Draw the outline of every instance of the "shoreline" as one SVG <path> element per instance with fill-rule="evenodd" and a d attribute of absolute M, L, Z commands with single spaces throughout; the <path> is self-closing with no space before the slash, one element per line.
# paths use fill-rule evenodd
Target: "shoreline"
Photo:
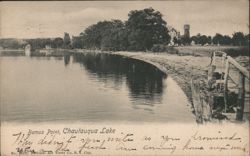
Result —
<path fill-rule="evenodd" d="M 192 98 L 191 87 L 190 83 L 192 77 L 206 77 L 206 73 L 207 67 L 208 66 L 210 62 L 210 58 L 205 56 L 191 56 L 189 55 L 185 56 L 181 56 L 173 54 L 162 53 L 144 52 L 133 52 L 121 51 L 117 52 L 95 51 L 75 51 L 75 53 L 101 53 L 114 55 L 118 55 L 123 57 L 127 57 L 133 59 L 139 60 L 150 64 L 154 66 L 166 74 L 172 77 L 174 81 L 178 82 L 177 83 L 186 95 L 189 101 L 192 102 Z"/>
<path fill-rule="evenodd" d="M 44 53 L 37 53 L 37 55 L 31 55 L 31 57 L 41 56 L 50 57 L 56 56 L 61 57 L 65 55 L 69 55 L 74 53 L 79 54 L 87 54 L 87 53 L 116 55 L 118 56 L 125 57 L 141 61 L 150 64 L 172 78 L 182 90 L 186 96 L 189 102 L 189 106 L 192 112 L 196 117 L 196 107 L 194 104 L 192 93 L 191 84 L 191 80 L 199 78 L 200 79 L 207 80 L 208 68 L 210 66 L 211 58 L 209 55 L 189 55 L 173 54 L 166 52 L 162 52 L 158 53 L 154 52 L 139 52 L 117 51 L 104 51 L 98 50 L 76 49 L 50 49 L 51 53 L 43 55 L 40 55 Z M 249 71 L 250 67 L 250 63 L 245 62 L 249 60 L 249 56 L 238 56 L 240 57 L 233 58 L 244 67 L 246 67 Z M 232 75 L 237 77 L 236 73 L 231 73 Z M 249 89 L 246 88 L 246 93 L 249 93 Z"/>
<path fill-rule="evenodd" d="M 190 105 L 189 106 L 191 113 L 195 115 L 194 116 L 198 115 L 196 113 L 194 104 L 192 99 L 191 80 L 192 78 L 197 77 L 202 77 L 206 79 L 207 78 L 207 74 L 206 70 L 208 65 L 209 65 L 211 59 L 210 57 L 202 56 L 189 56 L 191 55 L 185 56 L 181 56 L 174 54 L 161 53 L 145 52 L 133 52 L 121 51 L 117 52 L 97 51 L 86 51 L 82 50 L 80 51 L 76 51 L 73 53 L 101 53 L 120 56 L 138 60 L 148 63 L 154 66 L 173 79 L 182 90 L 186 96 L 188 100 Z"/>
<path fill-rule="evenodd" d="M 75 51 L 75 53 L 101 53 L 114 55 L 118 55 L 122 57 L 127 57 L 133 59 L 139 60 L 150 64 L 154 66 L 172 78 L 182 90 L 186 96 L 190 104 L 190 108 L 192 113 L 197 117 L 200 115 L 197 111 L 198 107 L 194 104 L 191 86 L 191 80 L 200 79 L 207 80 L 208 68 L 211 61 L 211 57 L 205 56 L 201 56 L 183 55 L 163 53 L 143 52 L 133 52 L 121 51 L 117 52 L 95 51 L 87 51 L 81 50 L 83 51 Z M 227 114 L 223 116 L 229 119 L 229 121 L 234 120 L 232 115 Z M 244 115 L 244 120 L 249 120 L 249 114 Z M 236 58 L 237 62 L 241 62 L 242 57 Z M 249 93 L 249 89 L 246 88 L 246 93 Z M 246 67 L 249 68 L 249 64 L 247 64 Z M 243 57 L 243 61 L 247 59 Z M 235 73 L 231 73 L 236 77 Z M 216 122 L 214 119 L 212 122 Z"/>

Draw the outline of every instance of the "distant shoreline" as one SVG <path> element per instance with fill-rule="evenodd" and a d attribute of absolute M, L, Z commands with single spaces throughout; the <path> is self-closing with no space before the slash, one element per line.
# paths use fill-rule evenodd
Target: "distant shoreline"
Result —
<path fill-rule="evenodd" d="M 201 56 L 206 56 L 210 57 L 212 52 L 217 51 L 221 51 L 225 52 L 229 55 L 233 57 L 242 56 L 250 56 L 249 50 L 249 46 L 214 46 L 216 45 L 210 46 L 202 46 L 196 45 L 194 46 L 168 46 L 166 50 L 161 52 L 157 52 L 149 51 L 149 53 L 162 53 L 175 54 L 182 55 Z M 50 52 L 63 52 L 68 51 L 72 52 L 76 51 L 97 52 L 110 52 L 106 50 L 92 49 L 72 49 L 54 48 L 48 49 L 42 48 L 44 49 L 37 49 L 33 50 L 33 53 L 37 53 L 36 54 L 40 52 L 42 53 L 47 51 Z M 5 48 L 7 49 L 0 49 L 0 53 L 5 52 L 23 52 L 24 54 L 25 50 L 23 49 L 11 49 Z M 140 51 L 132 51 L 136 53 Z"/>
<path fill-rule="evenodd" d="M 23 49 L 0 49 L 0 52 L 25 52 L 25 50 Z"/>

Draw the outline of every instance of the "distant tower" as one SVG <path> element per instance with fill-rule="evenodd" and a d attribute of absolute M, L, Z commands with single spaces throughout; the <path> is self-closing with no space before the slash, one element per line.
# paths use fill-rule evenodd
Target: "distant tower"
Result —
<path fill-rule="evenodd" d="M 184 26 L 184 37 L 190 38 L 190 25 L 186 24 Z"/>

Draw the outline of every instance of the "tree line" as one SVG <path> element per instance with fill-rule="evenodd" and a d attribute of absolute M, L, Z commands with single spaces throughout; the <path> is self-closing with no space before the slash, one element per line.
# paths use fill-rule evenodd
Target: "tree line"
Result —
<path fill-rule="evenodd" d="M 142 10 L 133 10 L 129 12 L 127 21 L 116 20 L 106 21 L 101 21 L 86 28 L 79 36 L 73 37 L 72 42 L 73 49 L 74 48 L 99 49 L 104 50 L 112 50 L 117 51 L 121 50 L 136 51 L 145 51 L 155 49 L 154 45 L 159 45 L 164 46 L 169 44 L 171 38 L 169 34 L 169 30 L 167 28 L 167 22 L 163 20 L 161 12 L 156 11 L 152 8 L 147 8 Z M 241 32 L 235 32 L 231 37 L 227 35 L 223 35 L 218 33 L 214 36 L 209 36 L 198 34 L 194 36 L 190 37 L 182 36 L 175 36 L 173 40 L 175 45 L 188 45 L 192 44 L 201 45 L 222 45 L 245 46 L 249 46 L 249 34 L 247 35 Z"/>
<path fill-rule="evenodd" d="M 244 35 L 244 33 L 240 32 L 235 32 L 231 37 L 227 35 L 223 35 L 218 33 L 217 32 L 215 36 L 212 36 L 214 37 L 198 34 L 195 36 L 191 37 L 189 42 L 191 43 L 192 41 L 194 44 L 203 45 L 207 44 L 222 45 L 226 45 L 243 46 L 248 46 L 249 44 L 249 33 L 248 35 Z"/>
<path fill-rule="evenodd" d="M 64 36 L 64 38 L 58 37 L 53 39 L 49 38 L 44 38 L 30 39 L 26 39 L 26 44 L 30 44 L 33 50 L 34 49 L 42 49 L 46 47 L 47 46 L 49 46 L 51 48 L 65 48 L 63 49 L 71 48 L 71 39 L 68 33 L 65 33 Z"/>
<path fill-rule="evenodd" d="M 67 49 L 68 48 L 72 48 L 71 41 L 71 39 L 68 33 L 65 33 L 64 38 L 59 37 L 55 38 L 44 38 L 26 39 L 16 39 L 12 38 L 0 39 L 0 45 L 2 48 L 19 49 L 21 48 L 22 49 L 28 44 L 30 44 L 33 50 L 38 49 L 42 49 L 48 46 L 51 48 L 63 48 Z"/>
<path fill-rule="evenodd" d="M 4 48 L 22 48 L 27 44 L 31 44 L 32 49 L 41 49 L 48 45 L 52 48 L 62 48 L 66 49 L 70 48 L 95 49 L 117 51 L 125 50 L 130 51 L 154 51 L 162 47 L 169 45 L 171 39 L 170 32 L 167 27 L 167 23 L 162 17 L 164 16 L 159 12 L 150 7 L 142 10 L 133 10 L 128 13 L 128 20 L 124 21 L 118 20 L 118 19 L 106 21 L 100 21 L 95 24 L 89 26 L 82 32 L 77 36 L 70 37 L 68 33 L 64 33 L 64 38 L 59 37 L 55 38 L 47 38 L 25 39 L 21 42 L 16 39 L 0 39 L 0 46 Z M 184 36 L 180 36 L 176 35 L 173 39 L 174 45 L 188 45 L 192 44 L 201 45 L 211 44 L 216 45 L 224 45 L 245 46 L 249 46 L 249 34 L 247 35 L 241 32 L 235 32 L 231 37 L 227 35 L 223 35 L 218 33 L 214 36 L 209 36 L 198 34 L 194 36 L 190 37 Z"/>

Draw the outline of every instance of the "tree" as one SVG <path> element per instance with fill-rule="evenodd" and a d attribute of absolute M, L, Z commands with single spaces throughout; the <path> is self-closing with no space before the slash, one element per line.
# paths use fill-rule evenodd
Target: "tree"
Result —
<path fill-rule="evenodd" d="M 250 34 L 249 34 L 245 36 L 245 39 L 247 43 L 246 43 L 249 47 L 250 41 Z"/>
<path fill-rule="evenodd" d="M 222 35 L 218 33 L 215 33 L 217 34 L 213 37 L 212 41 L 213 43 L 218 45 L 222 44 L 224 39 Z"/>
<path fill-rule="evenodd" d="M 181 43 L 184 45 L 190 45 L 191 43 L 191 38 L 187 36 L 185 36 L 181 38 Z"/>
<path fill-rule="evenodd" d="M 207 44 L 209 42 L 209 38 L 205 35 L 202 35 L 200 38 L 200 44 L 203 45 Z"/>
<path fill-rule="evenodd" d="M 85 44 L 86 48 L 98 49 L 109 50 L 120 50 L 125 48 L 127 41 L 127 35 L 124 23 L 120 20 L 113 20 L 109 21 L 102 21 L 88 27 L 84 32 L 79 35 L 82 36 L 83 42 Z"/>
<path fill-rule="evenodd" d="M 69 34 L 70 33 L 66 33 L 65 31 L 64 36 L 64 46 L 65 48 L 69 48 L 71 42 Z"/>
<path fill-rule="evenodd" d="M 23 48 L 26 43 L 26 41 L 21 41 L 17 39 L 11 38 L 8 38 L 4 39 L 0 39 L 0 47 L 4 48 L 8 48 L 13 49 Z"/>
<path fill-rule="evenodd" d="M 83 41 L 82 36 L 73 36 L 72 39 L 72 47 L 75 48 L 79 48 L 77 49 L 82 48 L 83 48 Z"/>
<path fill-rule="evenodd" d="M 62 38 L 58 37 L 54 39 L 52 43 L 53 43 L 53 47 L 58 48 L 62 48 L 64 41 Z"/>
<path fill-rule="evenodd" d="M 175 38 L 174 36 L 173 41 L 175 45 L 180 45 L 181 43 L 181 39 L 176 37 Z"/>
<path fill-rule="evenodd" d="M 237 46 L 247 45 L 247 41 L 243 33 L 241 32 L 235 32 L 233 35 L 232 40 L 233 44 Z"/>
<path fill-rule="evenodd" d="M 162 14 L 158 11 L 156 11 L 152 8 L 145 8 L 147 9 L 140 10 L 136 10 L 130 11 L 128 15 L 129 17 L 127 22 L 126 23 L 126 27 L 128 34 L 128 42 L 129 50 L 147 50 L 151 49 L 154 44 L 168 44 L 170 40 L 170 36 L 168 34 L 168 30 L 166 27 L 167 23 L 162 18 Z"/>
<path fill-rule="evenodd" d="M 211 44 L 212 42 L 212 37 L 210 36 L 208 36 L 208 44 Z"/>
<path fill-rule="evenodd" d="M 200 34 L 195 35 L 197 36 L 192 36 L 190 39 L 192 43 L 192 40 L 195 44 L 199 44 L 199 40 Z"/>
<path fill-rule="evenodd" d="M 101 44 L 102 49 L 107 50 L 113 50 L 117 51 L 122 50 L 126 50 L 127 44 L 127 32 L 125 28 L 125 24 L 122 21 L 118 20 L 112 20 L 110 24 L 111 24 L 111 28 L 103 34 Z"/>
<path fill-rule="evenodd" d="M 53 42 L 51 38 L 38 38 L 34 39 L 28 39 L 26 40 L 28 44 L 29 43 L 31 45 L 32 49 L 42 49 L 46 47 L 46 45 L 52 46 L 53 44 Z"/>
<path fill-rule="evenodd" d="M 191 39 L 191 41 L 194 41 L 196 45 L 197 44 L 203 45 L 207 44 L 211 44 L 212 40 L 211 36 L 201 35 L 199 32 L 196 36 L 192 36 Z"/>
<path fill-rule="evenodd" d="M 223 38 L 222 44 L 225 45 L 230 45 L 232 42 L 232 40 L 230 36 L 226 35 L 224 35 Z"/>

